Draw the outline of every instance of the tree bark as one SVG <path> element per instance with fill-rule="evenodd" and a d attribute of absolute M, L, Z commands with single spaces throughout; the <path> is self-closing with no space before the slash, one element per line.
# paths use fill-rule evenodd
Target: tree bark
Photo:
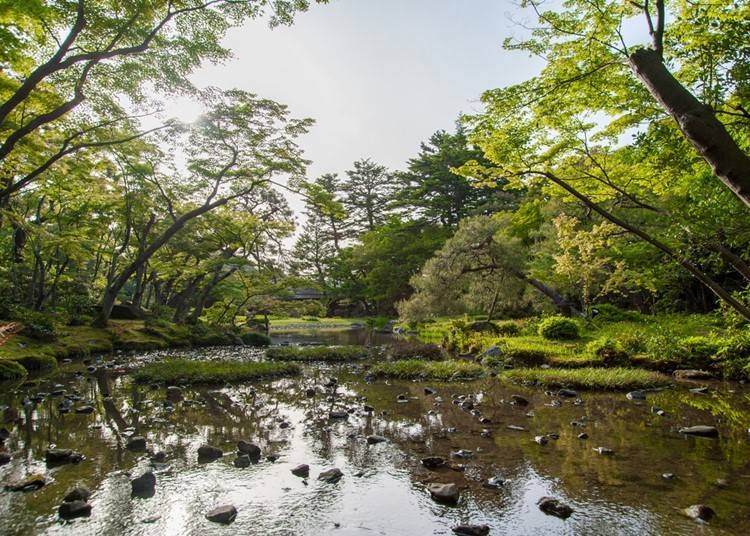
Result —
<path fill-rule="evenodd" d="M 714 173 L 745 205 L 750 206 L 750 157 L 739 146 L 716 116 L 712 109 L 699 100 L 673 76 L 666 66 L 661 56 L 656 50 L 640 48 L 629 56 L 630 64 L 635 74 L 643 83 L 651 94 L 676 121 L 686 139 L 710 165 Z"/>
<path fill-rule="evenodd" d="M 143 265 L 165 244 L 185 226 L 191 220 L 218 207 L 226 204 L 230 199 L 223 198 L 211 203 L 202 205 L 180 216 L 147 247 L 112 280 L 105 291 L 102 299 L 100 311 L 95 320 L 95 325 L 102 326 L 107 325 L 118 294 L 133 274 Z"/>

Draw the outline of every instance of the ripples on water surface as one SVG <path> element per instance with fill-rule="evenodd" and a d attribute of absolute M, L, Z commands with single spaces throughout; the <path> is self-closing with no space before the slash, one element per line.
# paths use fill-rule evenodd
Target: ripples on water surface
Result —
<path fill-rule="evenodd" d="M 84 367 L 73 363 L 56 375 L 28 385 L 6 387 L 0 395 L 13 461 L 0 469 L 2 484 L 30 473 L 45 473 L 52 482 L 38 491 L 25 493 L 0 492 L 0 534 L 192 535 L 213 534 L 284 535 L 415 535 L 448 534 L 458 523 L 487 523 L 495 534 L 747 534 L 750 506 L 749 394 L 743 386 L 722 385 L 711 396 L 690 394 L 685 387 L 650 395 L 646 402 L 630 402 L 621 394 L 582 394 L 582 406 L 562 398 L 560 407 L 544 392 L 501 386 L 492 378 L 468 384 L 432 384 L 443 403 L 424 393 L 423 383 L 399 382 L 364 384 L 359 367 L 307 369 L 301 378 L 234 387 L 184 389 L 184 401 L 165 407 L 165 388 L 138 386 L 112 368 L 105 373 L 74 375 Z M 149 499 L 131 498 L 129 479 L 150 468 L 149 455 L 127 452 L 123 444 L 130 434 L 147 436 L 150 450 L 167 452 L 167 465 L 157 467 L 156 494 Z M 65 494 L 78 483 L 92 490 L 92 516 L 70 522 L 58 521 L 57 508 Z M 75 391 L 96 410 L 90 415 L 59 414 L 57 396 L 24 406 L 23 399 L 35 393 L 52 391 L 60 383 L 68 393 Z M 418 461 L 428 455 L 448 456 L 460 448 L 474 451 L 473 458 L 452 462 L 466 465 L 465 470 L 425 470 Z M 429 482 L 457 482 L 463 489 L 459 506 L 443 506 L 432 501 L 424 486 Z M 261 462 L 243 470 L 232 465 L 237 440 L 255 441 L 264 451 Z M 47 469 L 43 453 L 50 444 L 83 452 L 82 463 Z M 535 504 L 545 494 L 561 498 L 576 510 L 567 521 L 543 515 Z M 719 515 L 710 525 L 700 526 L 681 516 L 678 510 L 695 503 L 708 503 Z M 717 424 L 721 434 L 718 440 L 681 437 L 675 430 L 686 424 Z M 219 504 L 234 504 L 239 512 L 234 524 L 224 527 L 207 521 L 203 514 Z M 218 349 L 193 351 L 193 357 L 257 359 L 257 350 Z M 452 396 L 474 394 L 487 425 L 451 402 Z M 204 442 L 224 449 L 224 459 L 199 465 L 196 450 Z M 319 483 L 316 475 L 330 467 L 339 467 L 345 476 L 336 484 Z M 331 374 L 341 382 L 333 402 L 322 386 Z M 290 469 L 301 462 L 311 465 L 307 481 L 292 475 Z M 500 490 L 482 487 L 483 481 L 500 474 L 507 482 Z M 346 421 L 330 421 L 330 409 L 354 409 Z M 557 433 L 561 436 L 542 447 L 533 441 L 534 435 Z M 526 408 L 509 404 L 511 394 L 522 394 L 531 402 Z M 372 433 L 388 437 L 387 443 L 368 445 L 365 438 Z M 592 450 L 599 445 L 615 449 L 614 457 L 601 456 Z M 651 414 L 652 404 L 667 410 L 666 418 Z M 362 410 L 364 399 L 377 410 L 372 417 Z M 397 403 L 398 394 L 408 394 L 409 402 Z M 523 426 L 527 431 L 510 431 L 506 425 Z M 307 388 L 317 388 L 316 397 L 306 396 Z M 661 473 L 675 473 L 675 479 L 664 480 Z M 590 436 L 586 441 L 576 438 L 583 430 Z M 143 354 L 138 360 L 154 359 L 156 354 Z M 570 425 L 585 418 L 584 428 Z M 272 454 L 280 456 L 274 463 L 265 458 Z"/>

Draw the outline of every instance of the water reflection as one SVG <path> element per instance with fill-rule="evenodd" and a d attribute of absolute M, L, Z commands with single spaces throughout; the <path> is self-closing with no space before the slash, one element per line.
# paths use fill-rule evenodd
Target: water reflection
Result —
<path fill-rule="evenodd" d="M 309 368 L 302 377 L 263 384 L 214 389 L 185 387 L 179 402 L 168 402 L 165 389 L 136 385 L 114 367 L 85 375 L 77 364 L 55 377 L 2 391 L 4 425 L 12 433 L 6 444 L 14 459 L 0 470 L 3 484 L 32 473 L 45 473 L 51 483 L 33 493 L 0 492 L 2 534 L 256 534 L 261 535 L 372 534 L 451 534 L 451 527 L 460 523 L 486 523 L 496 534 L 743 534 L 750 509 L 750 449 L 746 430 L 749 412 L 747 392 L 718 391 L 700 398 L 681 389 L 653 393 L 645 403 L 627 401 L 623 395 L 587 394 L 579 405 L 568 399 L 560 401 L 540 391 L 503 387 L 493 378 L 467 384 L 430 385 L 438 394 L 425 394 L 424 384 L 408 382 L 363 383 L 361 368 Z M 56 510 L 64 495 L 77 484 L 92 489 L 92 517 L 64 523 L 58 520 Z M 455 482 L 463 491 L 458 507 L 441 506 L 430 499 L 425 484 Z M 86 457 L 82 463 L 47 468 L 42 459 L 50 444 L 79 451 Z M 264 454 L 259 463 L 243 469 L 233 465 L 237 440 L 257 442 Z M 129 480 L 150 468 L 157 474 L 156 493 L 150 498 L 131 498 Z M 535 505 L 542 496 L 556 496 L 576 509 L 567 521 L 544 515 Z M 701 502 L 710 504 L 719 517 L 703 528 L 680 515 L 677 509 Z M 28 401 L 37 392 L 51 393 L 58 383 L 74 401 L 73 406 L 92 405 L 93 414 L 61 413 L 58 408 L 64 396 L 43 396 L 39 402 Z M 240 513 L 232 526 L 223 528 L 207 521 L 203 515 L 218 504 L 234 504 Z M 716 424 L 721 432 L 718 440 L 681 437 L 675 430 L 686 424 Z M 197 449 L 204 444 L 216 445 L 227 453 L 222 460 L 198 464 Z M 342 469 L 344 476 L 336 485 L 317 481 L 318 473 L 333 466 Z M 131 435 L 145 435 L 150 451 L 133 453 L 124 448 Z M 444 456 L 451 466 L 434 471 L 424 468 L 418 460 L 427 456 Z M 293 476 L 289 470 L 302 462 L 312 466 L 309 480 Z M 507 483 L 497 490 L 484 487 L 487 478 L 500 475 Z M 532 439 L 541 433 L 560 436 L 542 447 Z M 527 406 L 511 405 L 511 394 L 520 394 L 530 402 Z M 592 448 L 603 445 L 616 451 L 612 457 L 598 455 Z M 463 449 L 473 452 L 468 459 L 451 459 L 451 453 Z M 384 435 L 389 442 L 369 445 L 367 435 Z M 151 463 L 151 454 L 165 452 L 165 463 Z M 331 374 L 339 378 L 335 389 L 325 387 Z M 330 419 L 330 413 L 347 411 L 347 419 Z M 652 404 L 668 412 L 664 417 L 651 413 Z M 200 350 L 213 358 L 229 350 Z M 470 411 L 452 401 L 473 400 Z M 662 479 L 662 473 L 675 473 L 673 480 Z M 239 354 L 241 358 L 258 358 L 258 354 Z M 588 440 L 577 439 L 582 430 L 588 434 Z M 154 355 L 142 354 L 135 359 L 152 359 Z M 523 431 L 509 430 L 508 425 L 521 426 Z M 364 411 L 365 402 L 375 411 Z"/>

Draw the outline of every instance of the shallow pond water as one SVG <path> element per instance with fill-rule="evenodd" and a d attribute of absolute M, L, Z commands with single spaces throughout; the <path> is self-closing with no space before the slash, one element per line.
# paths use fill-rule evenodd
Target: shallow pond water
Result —
<path fill-rule="evenodd" d="M 488 524 L 494 534 L 746 534 L 750 511 L 750 391 L 735 384 L 713 384 L 708 395 L 691 394 L 686 386 L 648 394 L 647 401 L 630 401 L 622 394 L 581 393 L 580 401 L 499 383 L 495 377 L 469 383 L 363 382 L 364 365 L 307 367 L 302 377 L 232 387 L 183 389 L 183 399 L 169 406 L 164 387 L 135 386 L 117 365 L 89 374 L 82 363 L 72 363 L 52 376 L 18 386 L 5 386 L 0 395 L 3 424 L 11 433 L 4 445 L 14 458 L 0 469 L 2 485 L 32 473 L 44 473 L 50 483 L 34 492 L 0 491 L 0 534 L 131 535 L 247 534 L 252 535 L 411 535 L 452 534 L 451 528 L 461 523 Z M 66 493 L 79 484 L 93 491 L 91 516 L 68 522 L 58 520 L 57 509 Z M 434 503 L 425 487 L 429 482 L 457 483 L 462 495 L 457 507 Z M 43 453 L 51 445 L 74 449 L 85 455 L 82 462 L 47 469 Z M 237 440 L 255 441 L 264 453 L 259 463 L 243 469 L 233 466 Z M 150 498 L 131 498 L 130 478 L 152 468 L 156 474 L 156 493 Z M 543 495 L 559 498 L 576 510 L 567 521 L 543 514 L 535 504 Z M 92 405 L 92 414 L 60 413 L 57 406 L 65 395 L 29 400 L 36 393 L 60 390 L 79 398 L 73 406 Z M 260 358 L 256 350 L 223 348 L 188 351 L 195 358 Z M 718 515 L 709 525 L 699 525 L 680 514 L 680 509 L 696 503 L 709 504 Z M 166 461 L 153 467 L 148 453 L 132 453 L 123 447 L 130 435 L 146 436 L 150 452 L 166 452 Z M 203 517 L 214 506 L 233 503 L 239 513 L 232 526 L 216 525 Z M 706 423 L 719 428 L 719 439 L 689 438 L 677 432 L 678 427 Z M 210 463 L 198 463 L 197 448 L 206 443 L 223 449 L 225 457 Z M 316 480 L 320 471 L 337 466 L 344 476 L 334 485 Z M 428 456 L 442 456 L 452 466 L 428 471 L 419 461 Z M 302 463 L 310 464 L 310 478 L 294 477 L 290 469 Z M 159 358 L 164 352 L 121 358 L 125 363 Z M 482 485 L 492 476 L 501 476 L 505 484 L 494 490 Z M 459 395 L 474 400 L 474 413 L 457 405 Z M 543 446 L 533 442 L 536 435 L 560 434 Z M 329 419 L 332 410 L 349 411 L 347 419 Z M 514 394 L 527 398 L 528 406 L 510 404 Z M 470 458 L 450 458 L 459 449 L 473 451 Z M 375 433 L 388 441 L 369 445 L 366 438 Z M 601 445 L 615 450 L 611 457 L 592 450 Z M 325 387 L 331 375 L 339 379 L 335 391 Z M 664 417 L 652 413 L 652 405 L 665 410 Z M 364 403 L 373 406 L 374 413 L 365 412 Z M 426 385 L 438 392 L 426 395 Z"/>

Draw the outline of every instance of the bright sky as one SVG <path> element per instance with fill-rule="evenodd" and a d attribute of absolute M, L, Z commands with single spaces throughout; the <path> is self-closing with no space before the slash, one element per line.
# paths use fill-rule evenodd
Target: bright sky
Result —
<path fill-rule="evenodd" d="M 311 178 L 329 172 L 343 173 L 355 159 L 368 157 L 392 169 L 403 169 L 405 161 L 417 153 L 420 143 L 438 129 L 452 129 L 459 113 L 479 109 L 478 98 L 484 90 L 524 80 L 540 70 L 541 61 L 521 53 L 502 51 L 503 38 L 525 32 L 516 22 L 528 20 L 511 0 L 332 0 L 329 5 L 317 6 L 298 16 L 294 25 L 271 30 L 260 20 L 230 32 L 224 43 L 236 56 L 221 66 L 205 66 L 192 77 L 197 86 L 238 87 L 289 105 L 293 117 L 312 117 L 318 122 L 301 143 L 307 158 L 313 161 L 308 173 Z M 192 120 L 198 112 L 196 105 L 175 101 L 166 112 L 185 120 Z M 300 199 L 291 199 L 293 208 L 301 209 Z"/>

